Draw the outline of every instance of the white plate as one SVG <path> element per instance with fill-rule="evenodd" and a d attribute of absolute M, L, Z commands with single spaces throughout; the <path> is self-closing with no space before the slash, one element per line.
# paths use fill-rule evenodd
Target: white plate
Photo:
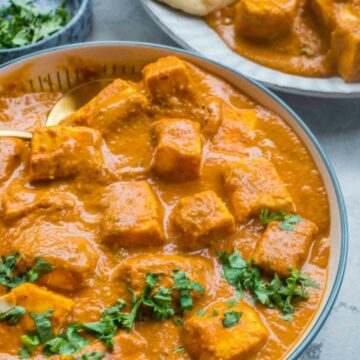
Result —
<path fill-rule="evenodd" d="M 272 88 L 278 90 L 288 93 L 311 96 L 328 97 L 360 97 L 360 83 L 352 84 L 347 84 L 339 77 L 328 78 L 324 79 L 318 78 L 310 78 L 292 75 L 284 73 L 262 66 L 243 57 L 232 51 L 212 29 L 200 18 L 189 16 L 184 13 L 158 3 L 153 0 L 142 0 L 144 7 L 158 24 L 176 41 L 185 48 L 194 50 L 211 59 L 215 60 L 259 81 Z"/>

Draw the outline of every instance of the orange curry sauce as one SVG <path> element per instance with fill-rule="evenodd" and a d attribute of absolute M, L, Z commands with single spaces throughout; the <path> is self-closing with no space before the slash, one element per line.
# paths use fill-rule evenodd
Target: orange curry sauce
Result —
<path fill-rule="evenodd" d="M 282 7 L 275 2 L 269 2 L 269 8 L 263 13 L 266 35 L 252 36 L 245 36 L 245 34 L 251 32 L 251 28 L 246 29 L 240 34 L 236 29 L 236 7 L 241 3 L 237 1 L 232 5 L 212 13 L 205 18 L 208 25 L 215 30 L 228 46 L 234 51 L 253 61 L 263 65 L 283 72 L 302 76 L 315 77 L 331 77 L 338 72 L 348 81 L 358 81 L 355 76 L 350 77 L 343 67 L 350 66 L 352 54 L 351 50 L 343 46 L 341 52 L 342 56 L 336 55 L 336 50 L 331 47 L 336 43 L 331 38 L 331 32 L 334 28 L 335 18 L 343 15 L 338 15 L 342 10 L 346 11 L 346 6 L 355 6 L 356 1 L 349 1 L 345 2 L 308 0 L 290 1 L 281 0 L 279 4 L 297 3 L 296 13 L 287 16 L 283 21 L 293 17 L 293 24 L 290 29 L 284 30 L 282 34 L 276 35 L 277 28 L 281 25 L 277 18 L 271 19 L 274 15 L 270 13 L 271 6 Z M 320 10 L 313 8 L 312 3 L 319 4 L 325 8 Z M 254 6 L 264 6 L 262 2 L 254 1 Z M 254 23 L 253 27 L 262 28 L 262 23 Z M 336 69 L 337 62 L 344 64 L 339 66 L 338 71 Z M 324 24 L 327 15 L 329 23 Z M 270 11 L 267 17 L 266 11 Z M 341 19 L 336 20 L 341 23 Z M 349 58 L 345 62 L 345 57 Z M 354 63 L 354 67 L 359 66 Z"/>
<path fill-rule="evenodd" d="M 309 289 L 310 300 L 298 302 L 292 322 L 282 321 L 277 310 L 254 304 L 247 296 L 244 301 L 254 308 L 269 333 L 266 343 L 248 358 L 261 360 L 284 358 L 307 328 L 320 304 L 326 285 L 329 250 L 329 209 L 327 196 L 321 176 L 305 146 L 290 127 L 280 118 L 217 77 L 189 64 L 185 66 L 192 85 L 196 87 L 196 100 L 183 99 L 181 94 L 172 94 L 172 101 L 155 101 L 142 80 L 133 86 L 150 100 L 144 112 L 120 123 L 111 131 L 102 133 L 103 142 L 100 149 L 106 171 L 99 176 L 67 176 L 45 181 L 29 181 L 29 167 L 31 142 L 0 138 L 0 195 L 3 207 L 0 223 L 0 255 L 8 255 L 16 251 L 20 240 L 23 251 L 39 251 L 46 260 L 46 255 L 62 258 L 64 269 L 73 264 L 82 272 L 81 280 L 51 286 L 51 273 L 38 281 L 37 285 L 45 285 L 52 291 L 74 301 L 74 307 L 67 319 L 68 323 L 97 321 L 105 308 L 114 305 L 119 298 L 130 300 L 131 295 L 117 274 L 122 261 L 136 255 L 150 255 L 154 262 L 158 254 L 196 255 L 204 257 L 211 267 L 210 277 L 196 280 L 204 285 L 206 289 L 204 297 L 194 298 L 194 310 L 184 312 L 185 320 L 213 302 L 234 298 L 235 290 L 222 276 L 221 266 L 216 255 L 219 251 L 238 249 L 246 259 L 250 259 L 257 243 L 265 231 L 257 216 L 251 216 L 245 224 L 237 222 L 235 232 L 226 236 L 219 234 L 196 249 L 188 249 L 182 233 L 174 226 L 173 212 L 180 199 L 207 190 L 214 190 L 232 213 L 232 207 L 225 191 L 221 170 L 222 163 L 240 157 L 264 157 L 272 162 L 290 194 L 300 216 L 316 224 L 318 228 L 302 270 L 320 285 L 321 290 Z M 114 239 L 104 242 L 104 196 L 109 186 L 117 182 L 132 182 L 146 180 L 159 200 L 161 209 L 161 224 L 165 240 L 164 245 L 134 246 L 121 246 Z M 202 168 L 200 177 L 189 181 L 179 181 L 156 175 L 150 168 L 155 145 L 153 125 L 156 120 L 170 117 L 190 119 L 201 125 L 202 139 Z M 173 352 L 182 343 L 181 328 L 170 320 L 162 322 L 146 319 L 136 323 L 133 331 L 136 341 L 124 341 L 114 359 L 191 359 L 187 351 Z M 3 93 L 0 103 L 0 128 L 30 129 L 34 130 L 44 124 L 47 114 L 60 95 L 51 93 L 25 93 L 11 91 Z M 228 143 L 215 146 L 212 140 L 221 126 L 225 107 L 232 111 L 255 110 L 256 122 L 246 146 Z M 11 327 L 4 322 L 0 322 L 0 360 L 15 359 L 22 344 L 20 338 L 25 332 L 22 321 Z M 224 26 L 223 18 L 231 19 L 231 7 L 211 16 L 208 21 L 232 38 L 231 20 Z M 171 76 L 174 68 L 185 69 L 171 57 L 158 64 L 159 69 L 170 72 L 156 84 L 161 93 L 161 81 Z M 51 239 L 64 241 L 64 253 L 53 254 L 57 249 L 48 245 Z M 78 249 L 72 246 L 74 238 L 82 238 L 88 242 L 88 247 Z M 5 218 L 4 205 L 8 200 L 16 213 Z M 9 291 L 0 287 L 0 294 L 4 295 Z M 249 50 L 246 44 L 239 43 L 242 49 Z M 321 72 L 326 75 L 329 71 L 323 66 Z M 43 359 L 39 349 L 36 358 Z M 176 73 L 178 80 L 184 76 Z M 322 63 L 321 56 L 315 61 Z M 256 56 L 265 56 L 258 52 Z"/>

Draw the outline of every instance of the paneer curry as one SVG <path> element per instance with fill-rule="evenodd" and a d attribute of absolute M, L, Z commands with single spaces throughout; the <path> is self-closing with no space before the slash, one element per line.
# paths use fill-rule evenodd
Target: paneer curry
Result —
<path fill-rule="evenodd" d="M 65 360 L 119 359 L 124 360 L 198 359 L 203 360 L 284 359 L 309 326 L 319 308 L 326 287 L 329 250 L 329 212 L 328 199 L 321 176 L 305 146 L 290 127 L 279 117 L 219 78 L 177 57 L 168 56 L 146 65 L 141 75 L 129 80 L 116 79 L 89 102 L 55 126 L 45 127 L 45 118 L 60 95 L 52 92 L 27 93 L 11 88 L 2 92 L 0 127 L 34 131 L 32 141 L 9 138 L 0 138 L 0 255 L 0 359 L 7 360 L 23 358 Z"/>
<path fill-rule="evenodd" d="M 234 4 L 213 12 L 206 17 L 207 22 L 221 37 L 232 50 L 256 62 L 268 67 L 288 73 L 304 76 L 315 77 L 330 77 L 338 74 L 347 82 L 360 82 L 360 0 L 238 0 Z"/>

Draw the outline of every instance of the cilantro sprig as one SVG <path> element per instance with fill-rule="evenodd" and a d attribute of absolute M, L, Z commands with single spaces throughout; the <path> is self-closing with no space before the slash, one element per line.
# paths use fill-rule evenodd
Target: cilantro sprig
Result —
<path fill-rule="evenodd" d="M 227 311 L 225 312 L 224 313 L 224 318 L 222 321 L 224 327 L 226 328 L 230 328 L 234 326 L 239 323 L 241 317 L 243 313 L 242 312 L 234 311 Z"/>
<path fill-rule="evenodd" d="M 160 321 L 172 318 L 180 327 L 182 323 L 182 315 L 184 311 L 193 308 L 192 291 L 195 291 L 203 295 L 205 290 L 203 286 L 190 280 L 183 271 L 174 270 L 173 274 L 174 286 L 170 288 L 159 287 L 161 275 L 156 273 L 147 273 L 145 279 L 145 288 L 139 297 L 134 290 L 129 289 L 133 295 L 130 306 L 121 298 L 114 306 L 105 309 L 102 313 L 99 321 L 82 324 L 74 323 L 67 326 L 66 330 L 55 336 L 51 324 L 52 308 L 44 313 L 29 313 L 35 324 L 35 331 L 22 336 L 23 348 L 18 352 L 21 358 L 29 357 L 39 344 L 43 344 L 43 353 L 48 356 L 55 355 L 71 355 L 81 350 L 90 343 L 81 335 L 84 331 L 104 343 L 105 347 L 110 350 L 114 348 L 113 339 L 119 329 L 131 331 L 136 320 L 143 320 L 147 317 Z M 97 360 L 103 357 L 102 353 L 89 352 L 76 359 L 83 360 Z M 123 311 L 128 307 L 130 311 Z"/>
<path fill-rule="evenodd" d="M 298 270 L 292 269 L 291 274 L 288 278 L 282 279 L 275 273 L 273 279 L 269 281 L 263 279 L 259 268 L 253 265 L 253 260 L 245 261 L 237 250 L 230 255 L 225 252 L 218 254 L 222 264 L 223 272 L 225 279 L 238 290 L 239 297 L 243 297 L 244 291 L 248 291 L 256 304 L 258 302 L 270 308 L 275 308 L 281 311 L 283 319 L 290 321 L 292 315 L 296 309 L 295 304 L 297 300 L 306 300 L 310 297 L 306 289 L 308 286 L 319 290 L 319 286 L 313 281 L 309 279 L 308 275 L 300 273 Z"/>
<path fill-rule="evenodd" d="M 275 212 L 270 212 L 268 208 L 264 208 L 266 209 L 262 209 L 259 215 L 259 218 L 261 225 L 265 226 L 271 222 L 276 221 L 277 221 L 281 222 L 280 227 L 279 225 L 280 230 L 287 231 L 294 231 L 295 229 L 296 224 L 297 224 L 303 221 L 303 220 L 300 216 L 295 214 L 291 214 L 287 215 L 285 211 L 281 211 L 277 213 Z"/>
<path fill-rule="evenodd" d="M 103 342 L 108 349 L 112 349 L 113 345 L 112 340 L 118 329 L 132 330 L 135 322 L 138 319 L 143 320 L 147 317 L 160 321 L 162 321 L 173 318 L 174 323 L 180 326 L 182 322 L 180 317 L 185 310 L 192 309 L 193 305 L 192 295 L 192 291 L 196 291 L 202 296 L 205 290 L 203 286 L 198 283 L 191 281 L 184 272 L 175 269 L 173 273 L 174 286 L 170 288 L 159 287 L 161 274 L 155 273 L 147 273 L 145 277 L 145 287 L 139 298 L 132 289 L 133 297 L 131 304 L 131 310 L 128 312 L 122 312 L 128 306 L 122 299 L 114 306 L 103 311 L 100 321 L 96 322 L 84 324 L 83 328 Z M 174 295 L 177 291 L 178 295 L 178 305 Z"/>
<path fill-rule="evenodd" d="M 40 277 L 50 272 L 54 269 L 54 266 L 47 263 L 41 258 L 37 258 L 33 267 L 28 269 L 24 272 L 19 272 L 18 270 L 17 263 L 20 257 L 20 252 L 16 252 L 6 257 L 2 256 L 0 260 L 0 285 L 10 289 L 14 288 L 24 283 L 29 282 L 35 282 Z"/>
<path fill-rule="evenodd" d="M 8 325 L 16 325 L 26 313 L 26 309 L 20 306 L 15 306 L 2 313 L 0 313 L 0 322 L 5 321 L 6 321 Z"/>
<path fill-rule="evenodd" d="M 38 8 L 33 5 L 33 0 L 10 0 L 10 5 L 0 8 L 0 49 L 7 49 L 20 47 L 32 44 L 47 38 L 64 27 L 70 20 L 71 16 L 65 6 L 65 0 L 55 10 L 47 12 L 43 12 Z"/>

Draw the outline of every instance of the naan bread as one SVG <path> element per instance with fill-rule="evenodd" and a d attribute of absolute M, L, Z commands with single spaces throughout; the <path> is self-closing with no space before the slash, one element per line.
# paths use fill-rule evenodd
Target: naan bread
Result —
<path fill-rule="evenodd" d="M 231 4 L 237 0 L 157 0 L 164 3 L 170 6 L 183 11 L 192 15 L 204 16 L 216 10 Z"/>

